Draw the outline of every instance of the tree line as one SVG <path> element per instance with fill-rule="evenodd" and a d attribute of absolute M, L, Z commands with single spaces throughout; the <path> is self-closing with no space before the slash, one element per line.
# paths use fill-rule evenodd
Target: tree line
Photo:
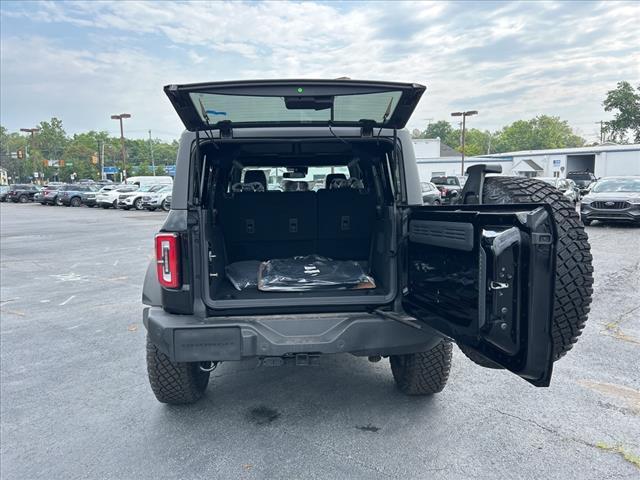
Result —
<path fill-rule="evenodd" d="M 0 125 L 0 164 L 7 170 L 12 182 L 29 181 L 34 171 L 42 172 L 45 179 L 67 181 L 73 176 L 77 179 L 84 178 L 99 179 L 101 175 L 99 156 L 104 152 L 104 165 L 122 168 L 120 137 L 112 137 L 105 131 L 91 131 L 70 136 L 65 132 L 62 121 L 55 117 L 39 123 L 39 130 L 32 138 L 18 132 L 10 132 Z M 465 131 L 465 152 L 467 156 L 513 151 L 577 147 L 585 145 L 586 141 L 574 132 L 567 122 L 558 117 L 542 115 L 529 120 L 518 120 L 495 132 L 472 128 Z M 640 142 L 640 85 L 635 88 L 628 82 L 618 82 L 615 89 L 608 92 L 603 103 L 604 111 L 613 113 L 613 119 L 602 124 L 602 140 L 619 143 Z M 127 139 L 125 143 L 127 155 L 127 175 L 152 175 L 151 154 L 155 162 L 157 175 L 165 174 L 164 167 L 175 163 L 178 146 L 178 141 L 164 142 L 158 139 Z M 462 152 L 460 130 L 455 128 L 445 119 L 427 126 L 424 130 L 415 129 L 412 133 L 415 138 L 440 138 L 443 143 Z M 21 150 L 21 159 L 17 154 Z"/>
<path fill-rule="evenodd" d="M 101 179 L 101 155 L 103 155 L 105 167 L 117 167 L 119 172 L 122 168 L 121 142 L 119 137 L 112 137 L 105 131 L 92 131 L 71 135 L 66 134 L 61 120 L 55 117 L 37 124 L 39 131 L 32 136 L 10 131 L 0 125 L 0 160 L 12 182 L 25 182 L 30 180 L 36 171 L 41 173 L 44 179 L 51 180 L 69 181 L 73 179 Z M 126 139 L 127 175 L 152 175 L 152 154 L 156 169 L 156 175 L 164 175 L 166 166 L 175 164 L 178 146 L 177 140 L 165 142 L 157 139 Z"/>
<path fill-rule="evenodd" d="M 500 153 L 512 151 L 546 149 L 578 147 L 586 145 L 586 140 L 575 133 L 568 122 L 554 116 L 542 115 L 529 120 L 519 120 L 494 132 L 473 128 L 465 130 L 465 155 L 471 156 L 492 153 Z M 614 118 L 602 124 L 601 140 L 605 142 L 626 143 L 633 142 L 640 143 L 640 85 L 635 88 L 628 82 L 623 81 L 618 83 L 615 89 L 608 92 L 603 103 L 605 112 L 614 112 Z M 462 151 L 461 130 L 454 128 L 446 119 L 427 125 L 425 130 L 416 129 L 412 132 L 413 138 L 440 138 L 441 142 L 460 152 Z"/>

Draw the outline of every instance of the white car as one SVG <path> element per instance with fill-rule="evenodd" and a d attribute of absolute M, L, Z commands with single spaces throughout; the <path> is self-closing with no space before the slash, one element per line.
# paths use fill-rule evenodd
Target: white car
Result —
<path fill-rule="evenodd" d="M 127 191 L 119 194 L 117 198 L 117 206 L 126 210 L 133 208 L 137 210 L 143 210 L 143 196 L 150 193 L 153 193 L 167 186 L 166 184 L 147 184 L 139 187 L 132 191 Z"/>
<path fill-rule="evenodd" d="M 134 185 L 121 185 L 114 188 L 111 186 L 106 186 L 101 189 L 96 195 L 96 205 L 105 208 L 118 208 L 118 199 L 119 195 L 128 192 L 132 192 L 137 191 L 138 187 Z"/>
<path fill-rule="evenodd" d="M 145 193 L 142 197 L 142 207 L 150 211 L 155 211 L 158 207 L 165 211 L 170 211 L 170 201 L 167 200 L 167 197 L 170 197 L 172 192 L 172 185 L 167 185 L 155 191 Z"/>

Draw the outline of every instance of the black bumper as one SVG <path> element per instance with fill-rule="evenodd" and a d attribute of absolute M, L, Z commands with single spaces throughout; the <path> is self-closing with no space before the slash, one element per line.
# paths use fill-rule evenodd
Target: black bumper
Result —
<path fill-rule="evenodd" d="M 279 357 L 298 354 L 322 354 L 351 353 L 357 355 L 389 355 L 425 351 L 436 345 L 442 337 L 434 331 L 426 327 L 419 329 L 374 314 L 360 313 L 314 314 L 199 318 L 194 316 L 169 314 L 159 307 L 144 307 L 143 321 L 151 341 L 174 362 L 225 361 L 254 357 Z"/>

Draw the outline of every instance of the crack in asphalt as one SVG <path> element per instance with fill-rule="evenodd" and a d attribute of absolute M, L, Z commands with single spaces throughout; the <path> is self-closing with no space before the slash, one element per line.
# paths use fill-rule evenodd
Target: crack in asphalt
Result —
<path fill-rule="evenodd" d="M 510 417 L 535 426 L 542 430 L 555 435 L 565 441 L 569 441 L 593 448 L 599 451 L 607 451 L 609 450 L 604 450 L 596 444 L 576 437 L 567 436 L 552 428 L 541 424 L 531 419 L 525 418 L 494 408 L 492 410 L 504 416 Z M 606 433 L 604 434 L 617 444 L 610 434 Z M 625 461 L 632 465 L 637 466 L 632 462 Z"/>

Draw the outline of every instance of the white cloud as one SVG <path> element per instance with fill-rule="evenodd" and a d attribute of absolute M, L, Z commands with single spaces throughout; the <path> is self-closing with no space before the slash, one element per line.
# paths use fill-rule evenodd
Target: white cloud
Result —
<path fill-rule="evenodd" d="M 633 47 L 640 44 L 640 7 L 636 4 L 511 3 L 494 6 L 489 4 L 404 2 L 335 4 L 276 2 L 259 3 L 185 2 L 105 2 L 43 3 L 5 10 L 1 14 L 28 26 L 69 25 L 78 39 L 77 43 L 41 32 L 31 36 L 2 33 L 2 121 L 14 126 L 14 118 L 33 117 L 33 121 L 59 114 L 70 129 L 97 128 L 98 120 L 117 110 L 133 110 L 132 130 L 148 128 L 179 132 L 178 122 L 161 90 L 163 84 L 239 78 L 333 78 L 341 76 L 426 83 L 428 90 L 410 126 L 422 126 L 424 118 L 446 118 L 453 109 L 470 108 L 481 110 L 473 125 L 493 129 L 511 121 L 543 113 L 559 114 L 577 126 L 603 118 L 601 103 L 607 90 L 620 80 L 639 81 L 640 55 Z"/>

